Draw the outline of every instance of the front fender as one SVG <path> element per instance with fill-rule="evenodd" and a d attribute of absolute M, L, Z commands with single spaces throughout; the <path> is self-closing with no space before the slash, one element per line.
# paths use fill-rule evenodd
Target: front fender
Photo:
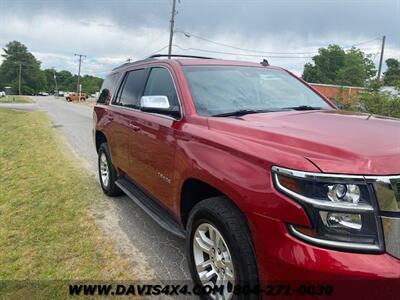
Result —
<path fill-rule="evenodd" d="M 186 180 L 191 178 L 199 180 L 215 188 L 232 200 L 246 215 L 253 214 L 259 214 L 271 218 L 281 220 L 288 223 L 309 226 L 310 224 L 309 220 L 301 205 L 277 192 L 273 186 L 271 172 L 272 165 L 266 161 L 262 161 L 252 158 L 245 154 L 229 150 L 223 147 L 217 147 L 212 143 L 200 142 L 196 140 L 187 139 L 178 142 L 179 149 L 177 157 L 177 180 L 180 184 L 175 203 L 180 204 L 175 208 L 178 213 L 180 205 L 182 186 Z"/>

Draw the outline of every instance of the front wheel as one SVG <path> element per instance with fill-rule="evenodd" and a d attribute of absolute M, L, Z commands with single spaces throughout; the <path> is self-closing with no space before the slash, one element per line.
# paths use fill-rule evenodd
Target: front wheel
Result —
<path fill-rule="evenodd" d="M 109 196 L 117 196 L 122 194 L 122 192 L 119 188 L 115 183 L 118 178 L 117 173 L 111 161 L 111 160 L 107 143 L 102 143 L 99 148 L 98 153 L 98 165 L 99 177 L 101 185 L 103 192 Z"/>
<path fill-rule="evenodd" d="M 242 213 L 231 201 L 224 197 L 214 197 L 202 201 L 193 208 L 190 214 L 188 223 L 186 249 L 188 254 L 189 266 L 192 277 L 195 284 L 205 286 L 218 287 L 223 285 L 223 294 L 203 295 L 203 299 L 257 299 L 260 297 L 255 294 L 234 294 L 235 287 L 252 286 L 258 285 L 258 275 L 255 255 L 253 249 L 251 236 L 248 228 L 246 219 Z"/>

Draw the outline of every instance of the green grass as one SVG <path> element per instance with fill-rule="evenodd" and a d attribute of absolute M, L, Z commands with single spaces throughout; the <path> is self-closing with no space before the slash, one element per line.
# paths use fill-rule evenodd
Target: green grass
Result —
<path fill-rule="evenodd" d="M 96 223 L 103 213 L 105 208 L 103 196 L 99 190 L 97 180 L 79 167 L 63 142 L 58 137 L 44 113 L 40 112 L 22 112 L 0 109 L 0 253 L 0 298 L 5 294 L 12 295 L 28 293 L 30 299 L 31 291 L 14 286 L 15 280 L 35 280 L 42 284 L 50 283 L 50 280 L 135 280 L 130 273 L 132 269 L 131 262 L 117 254 L 110 241 L 104 235 Z M 38 298 L 53 296 L 61 290 L 39 290 L 41 294 Z M 63 294 L 67 292 L 68 284 L 61 282 Z M 5 284 L 2 280 L 9 280 L 10 285 Z"/>
<path fill-rule="evenodd" d="M 0 103 L 31 103 L 33 102 L 29 97 L 25 96 L 6 96 L 4 97 L 0 97 Z"/>

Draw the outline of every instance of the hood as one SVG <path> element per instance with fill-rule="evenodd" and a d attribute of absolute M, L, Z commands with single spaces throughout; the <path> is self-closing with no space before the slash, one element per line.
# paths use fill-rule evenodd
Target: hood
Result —
<path fill-rule="evenodd" d="M 400 120 L 396 119 L 335 110 L 328 110 L 324 111 L 289 111 L 247 115 L 242 117 L 216 118 L 209 118 L 209 128 L 225 132 L 232 135 L 239 136 L 243 139 L 259 143 L 285 152 L 302 156 L 316 165 L 322 172 L 373 175 L 387 175 L 400 174 Z M 282 165 L 279 161 L 271 162 Z"/>

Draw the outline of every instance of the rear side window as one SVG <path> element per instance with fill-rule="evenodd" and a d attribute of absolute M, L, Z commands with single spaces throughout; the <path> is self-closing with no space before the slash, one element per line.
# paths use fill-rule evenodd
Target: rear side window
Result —
<path fill-rule="evenodd" d="M 146 71 L 145 69 L 141 69 L 137 70 L 134 70 L 127 73 L 124 80 L 123 84 L 116 101 L 116 104 L 137 109 L 139 108 L 139 100 L 142 93 L 145 79 Z"/>
<path fill-rule="evenodd" d="M 148 79 L 144 93 L 145 96 L 157 95 L 158 96 L 167 96 L 170 103 L 171 109 L 173 111 L 179 111 L 179 103 L 178 98 L 174 84 L 170 73 L 167 69 L 163 68 L 155 67 L 157 68 L 152 68 Z"/>
<path fill-rule="evenodd" d="M 98 100 L 97 98 L 97 103 L 105 103 L 111 99 L 111 92 L 117 78 L 117 75 L 119 74 L 112 74 L 108 76 L 104 79 L 100 92 Z"/>

